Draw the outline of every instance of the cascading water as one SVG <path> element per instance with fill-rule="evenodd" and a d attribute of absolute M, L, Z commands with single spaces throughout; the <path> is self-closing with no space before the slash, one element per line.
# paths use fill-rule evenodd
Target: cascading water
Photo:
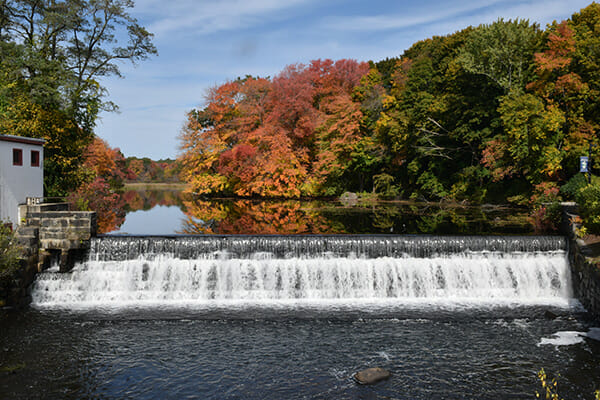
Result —
<path fill-rule="evenodd" d="M 88 262 L 78 264 L 71 273 L 61 274 L 52 270 L 39 275 L 32 294 L 35 307 L 68 307 L 168 305 L 203 305 L 230 303 L 272 304 L 305 302 L 323 304 L 332 303 L 374 303 L 381 302 L 398 304 L 443 302 L 567 304 L 571 296 L 568 262 L 566 258 L 566 241 L 560 237 L 456 237 L 422 236 L 235 236 L 203 237 L 104 237 L 93 240 Z"/>

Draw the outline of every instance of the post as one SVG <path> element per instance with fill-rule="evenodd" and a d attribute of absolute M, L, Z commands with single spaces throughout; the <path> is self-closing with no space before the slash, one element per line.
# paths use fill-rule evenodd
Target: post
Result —
<path fill-rule="evenodd" d="M 591 184 L 591 174 L 592 156 L 592 141 L 590 138 L 589 143 L 589 154 L 588 163 L 589 161 L 588 170 L 588 184 Z"/>

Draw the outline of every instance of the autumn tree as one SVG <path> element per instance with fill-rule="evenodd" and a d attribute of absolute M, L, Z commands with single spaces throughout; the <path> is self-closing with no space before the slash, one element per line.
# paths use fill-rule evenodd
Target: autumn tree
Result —
<path fill-rule="evenodd" d="M 304 194 L 322 194 L 328 178 L 338 179 L 347 172 L 353 143 L 358 136 L 362 116 L 359 107 L 352 102 L 352 91 L 368 68 L 367 64 L 346 60 L 316 60 L 307 65 L 291 65 L 272 80 L 249 77 L 230 82 L 210 90 L 206 98 L 207 106 L 201 110 L 192 110 L 180 137 L 183 153 L 180 158 L 184 178 L 196 193 L 218 193 L 242 196 L 284 197 L 298 197 Z M 346 112 L 349 105 L 353 111 Z"/>
<path fill-rule="evenodd" d="M 182 136 L 182 173 L 195 193 L 245 196 L 284 197 L 337 195 L 344 191 L 372 190 L 388 197 L 483 202 L 517 201 L 526 204 L 543 198 L 535 194 L 556 187 L 576 173 L 576 162 L 589 142 L 598 142 L 600 109 L 596 100 L 600 92 L 599 53 L 600 5 L 593 3 L 563 23 L 551 23 L 545 30 L 525 20 L 500 20 L 417 42 L 399 56 L 368 64 L 347 60 L 320 60 L 288 66 L 272 79 L 244 78 L 229 82 L 210 90 L 205 108 L 190 111 Z"/>

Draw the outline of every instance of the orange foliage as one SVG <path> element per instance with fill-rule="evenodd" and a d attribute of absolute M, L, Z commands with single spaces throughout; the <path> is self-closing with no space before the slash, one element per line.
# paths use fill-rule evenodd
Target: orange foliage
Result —
<path fill-rule="evenodd" d="M 537 66 L 539 72 L 559 70 L 568 66 L 572 60 L 572 55 L 575 51 L 575 39 L 573 30 L 568 25 L 566 21 L 563 21 L 557 26 L 555 31 L 549 33 L 548 38 L 548 50 L 535 54 L 535 59 Z"/>
<path fill-rule="evenodd" d="M 315 189 L 331 175 L 339 176 L 345 172 L 353 148 L 359 140 L 361 115 L 359 103 L 352 103 L 351 92 L 369 70 L 368 64 L 349 60 L 316 60 L 307 65 L 297 64 L 286 67 L 283 72 L 272 80 L 250 77 L 225 84 L 211 89 L 207 97 L 207 106 L 202 110 L 192 110 L 188 115 L 188 121 L 180 136 L 182 154 L 179 160 L 182 165 L 182 178 L 189 183 L 193 192 L 211 194 L 223 193 L 241 196 L 284 197 L 298 197 L 304 194 L 314 194 Z"/>
<path fill-rule="evenodd" d="M 258 202 L 247 200 L 239 200 L 229 203 L 194 200 L 183 202 L 189 218 L 184 223 L 183 234 L 235 234 L 242 232 L 249 234 L 298 234 L 321 233 L 345 233 L 343 226 L 335 224 L 319 214 L 319 209 L 312 210 L 296 200 L 272 203 L 262 201 Z"/>
<path fill-rule="evenodd" d="M 84 167 L 94 172 L 95 176 L 104 178 L 111 181 L 112 184 L 121 185 L 124 179 L 129 178 L 134 174 L 126 168 L 124 157 L 119 148 L 112 148 L 103 140 L 96 136 L 84 153 Z"/>

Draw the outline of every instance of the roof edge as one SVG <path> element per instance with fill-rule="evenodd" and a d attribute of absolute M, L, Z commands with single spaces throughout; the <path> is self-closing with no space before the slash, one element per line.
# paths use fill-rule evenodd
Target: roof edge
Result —
<path fill-rule="evenodd" d="M 0 133 L 0 141 L 13 142 L 26 144 L 39 145 L 43 146 L 46 142 L 46 140 L 44 139 L 18 136 L 8 135 L 1 135 Z"/>

